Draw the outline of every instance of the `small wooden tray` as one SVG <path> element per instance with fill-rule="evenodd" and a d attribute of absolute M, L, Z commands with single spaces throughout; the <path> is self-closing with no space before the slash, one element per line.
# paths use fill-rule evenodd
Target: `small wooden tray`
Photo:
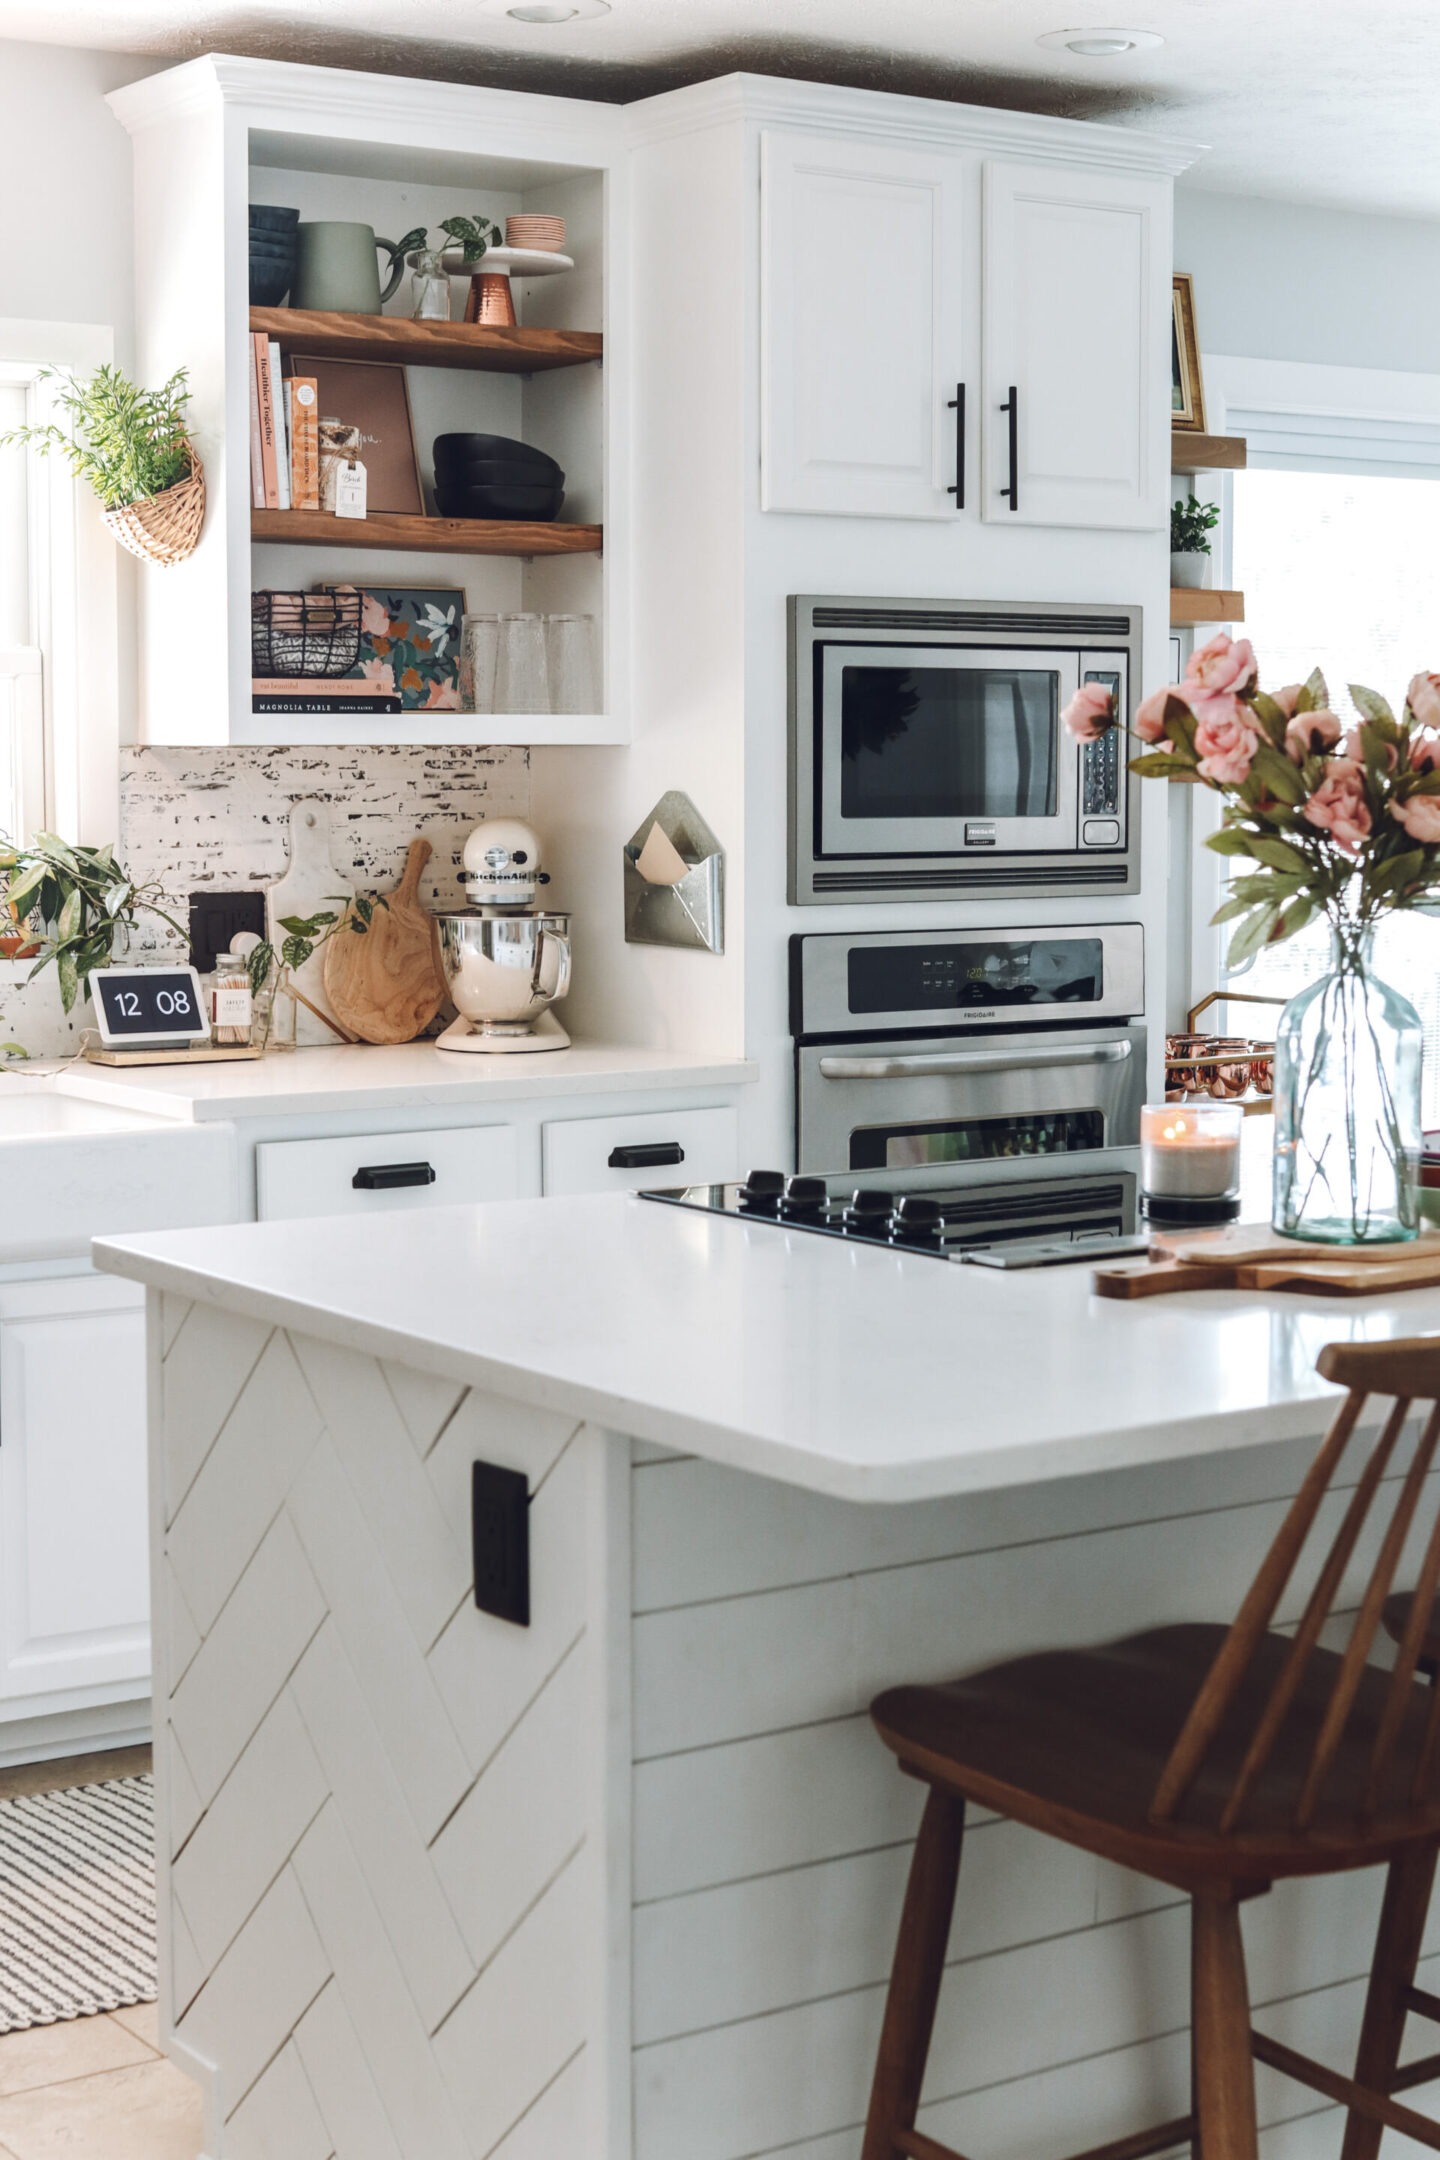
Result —
<path fill-rule="evenodd" d="M 1091 1285 L 1096 1296 L 1124 1300 L 1202 1289 L 1285 1290 L 1340 1297 L 1354 1297 L 1440 1285 L 1440 1233 L 1425 1232 L 1413 1240 L 1350 1249 L 1276 1238 L 1265 1226 L 1239 1225 L 1199 1236 L 1155 1240 L 1149 1260 L 1095 1269 Z"/>
<path fill-rule="evenodd" d="M 117 1067 L 200 1064 L 257 1060 L 265 1055 L 264 1049 L 248 1046 L 210 1046 L 197 1049 L 163 1048 L 130 1051 L 87 1048 L 82 1054 L 85 1061 L 104 1066 Z"/>

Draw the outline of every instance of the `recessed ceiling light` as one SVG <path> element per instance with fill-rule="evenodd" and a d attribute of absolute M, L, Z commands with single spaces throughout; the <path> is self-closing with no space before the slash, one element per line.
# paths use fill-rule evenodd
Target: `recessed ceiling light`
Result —
<path fill-rule="evenodd" d="M 1128 28 L 1105 27 L 1101 28 L 1059 30 L 1039 37 L 1036 42 L 1043 47 L 1067 50 L 1081 57 L 1117 57 L 1136 50 L 1159 47 L 1165 41 L 1160 35 L 1151 31 Z"/>
<path fill-rule="evenodd" d="M 510 18 L 526 24 L 550 25 L 564 23 L 580 18 L 600 16 L 610 12 L 610 0 L 520 0 L 520 4 L 510 5 L 504 10 Z"/>

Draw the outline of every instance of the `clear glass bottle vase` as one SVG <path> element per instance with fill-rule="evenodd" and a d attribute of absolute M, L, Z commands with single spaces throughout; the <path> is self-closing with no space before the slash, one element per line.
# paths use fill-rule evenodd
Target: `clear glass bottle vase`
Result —
<path fill-rule="evenodd" d="M 1274 1100 L 1273 1228 L 1282 1235 L 1338 1246 L 1414 1238 L 1418 1228 L 1418 1179 L 1421 1142 L 1422 1021 L 1406 999 L 1372 972 L 1373 926 L 1347 918 L 1333 922 L 1330 971 L 1287 1003 L 1277 1031 Z"/>

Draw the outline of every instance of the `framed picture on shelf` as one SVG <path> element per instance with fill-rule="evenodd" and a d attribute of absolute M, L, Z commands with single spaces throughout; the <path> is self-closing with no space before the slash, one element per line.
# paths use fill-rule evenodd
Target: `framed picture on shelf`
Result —
<path fill-rule="evenodd" d="M 398 693 L 403 711 L 458 711 L 461 628 L 466 608 L 466 594 L 459 588 L 389 587 L 352 587 L 361 594 L 361 653 L 349 676 L 370 683 L 378 693 Z"/>
<path fill-rule="evenodd" d="M 1189 274 L 1175 273 L 1172 282 L 1172 426 L 1179 430 L 1204 433 L 1206 428 L 1203 388 L 1196 324 L 1192 279 Z"/>
<path fill-rule="evenodd" d="M 289 358 L 288 371 L 293 376 L 314 378 L 318 388 L 318 418 L 321 424 L 335 419 L 360 431 L 360 460 L 366 467 L 366 514 L 424 515 L 425 507 L 405 367 L 393 363 L 328 359 L 295 353 Z"/>

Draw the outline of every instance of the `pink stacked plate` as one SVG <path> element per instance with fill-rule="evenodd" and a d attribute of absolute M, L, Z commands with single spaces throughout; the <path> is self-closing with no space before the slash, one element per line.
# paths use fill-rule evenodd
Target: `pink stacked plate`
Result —
<path fill-rule="evenodd" d="M 564 219 L 555 215 L 523 214 L 506 218 L 506 243 L 508 247 L 533 249 L 545 252 L 562 252 L 565 245 L 566 231 Z"/>

